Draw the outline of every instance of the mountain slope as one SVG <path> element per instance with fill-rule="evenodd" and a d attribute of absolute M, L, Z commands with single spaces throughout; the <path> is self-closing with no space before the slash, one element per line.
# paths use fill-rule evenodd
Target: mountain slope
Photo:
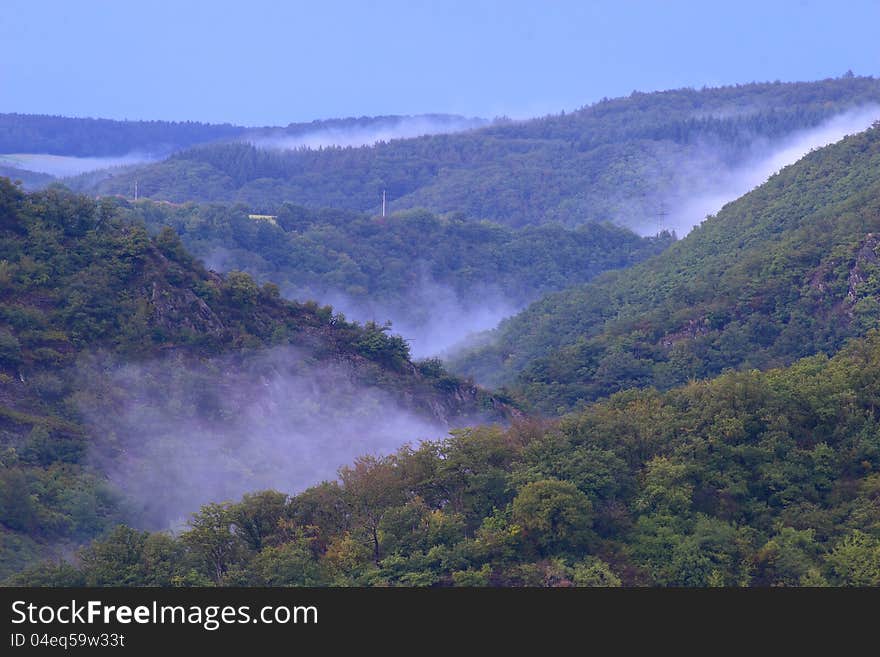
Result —
<path fill-rule="evenodd" d="M 605 275 L 597 282 L 547 297 L 505 323 L 496 331 L 494 345 L 471 354 L 455 366 L 483 381 L 512 383 L 517 392 L 549 413 L 632 386 L 652 385 L 666 388 L 731 367 L 767 369 L 819 351 L 835 352 L 845 339 L 877 326 L 880 315 L 878 276 L 880 240 L 880 126 L 813 153 L 771 178 L 768 182 L 723 209 L 666 252 L 627 271 Z"/>
<path fill-rule="evenodd" d="M 99 180 L 92 178 L 71 182 L 89 193 L 129 195 L 136 178 L 144 196 L 171 201 L 239 201 L 269 211 L 286 201 L 310 207 L 331 207 L 377 213 L 385 189 L 393 210 L 421 207 L 437 212 L 462 212 L 469 218 L 493 220 L 515 226 L 553 221 L 569 224 L 610 220 L 650 233 L 684 219 L 673 216 L 697 195 L 722 195 L 762 157 L 844 111 L 880 104 L 880 80 L 847 77 L 810 83 L 757 84 L 701 90 L 685 89 L 605 100 L 575 112 L 528 121 L 501 123 L 464 133 L 392 141 L 369 148 L 331 148 L 282 152 L 261 150 L 244 143 L 191 149 L 160 162 Z"/>
<path fill-rule="evenodd" d="M 732 372 L 664 393 L 648 390 L 623 392 L 554 423 L 518 423 L 508 429 L 477 427 L 379 459 L 363 458 L 341 470 L 339 479 L 290 496 L 272 491 L 249 494 L 236 503 L 206 505 L 176 538 L 120 527 L 82 551 L 72 563 L 42 565 L 12 580 L 17 584 L 165 586 L 191 584 L 275 586 L 363 585 L 386 586 L 799 586 L 877 586 L 880 582 L 880 334 L 854 341 L 833 358 L 814 356 L 777 371 Z"/>
<path fill-rule="evenodd" d="M 58 155 L 85 157 L 101 157 L 125 155 L 133 152 L 162 154 L 197 144 L 238 136 L 243 132 L 244 128 L 227 124 L 216 125 L 192 122 L 142 121 L 120 121 L 116 120 L 8 113 L 0 113 L 0 153 L 50 153 Z"/>
<path fill-rule="evenodd" d="M 244 206 L 169 204 L 143 201 L 119 204 L 126 216 L 142 220 L 156 234 L 164 225 L 174 228 L 189 251 L 219 271 L 232 269 L 250 272 L 256 279 L 277 283 L 286 297 L 297 299 L 317 298 L 332 303 L 335 308 L 356 319 L 391 320 L 396 331 L 411 341 L 414 352 L 435 355 L 470 333 L 494 327 L 498 321 L 546 293 L 581 283 L 606 270 L 628 266 L 660 251 L 674 241 L 670 234 L 645 239 L 623 228 L 607 224 L 588 224 L 573 230 L 553 224 L 516 230 L 495 223 L 467 221 L 459 216 L 437 217 L 421 210 L 381 218 L 343 211 L 316 211 L 290 205 L 281 206 L 276 216 L 256 217 Z"/>
<path fill-rule="evenodd" d="M 41 188 L 46 186 L 54 180 L 53 176 L 25 169 L 0 164 L 0 177 L 4 177 L 21 182 L 24 189 L 31 190 Z"/>
<path fill-rule="evenodd" d="M 27 195 L 0 178 L 0 461 L 0 572 L 11 572 L 41 553 L 87 539 L 122 517 L 154 527 L 172 519 L 164 502 L 193 503 L 199 494 L 228 490 L 194 479 L 200 462 L 222 484 L 236 482 L 233 491 L 265 472 L 301 487 L 360 452 L 400 444 L 403 425 L 424 433 L 480 417 L 500 417 L 512 409 L 469 383 L 448 376 L 437 363 L 412 363 L 405 341 L 377 326 L 351 324 L 314 303 L 299 304 L 282 300 L 275 285 L 258 286 L 245 274 L 234 272 L 225 277 L 206 271 L 185 250 L 170 229 L 151 239 L 143 227 L 120 220 L 114 202 L 92 200 L 54 190 Z M 299 459 L 299 471 L 286 470 L 285 452 Z M 284 424 L 265 426 L 258 418 L 273 417 L 272 407 Z M 129 488 L 135 473 L 146 478 L 141 489 Z M 180 468 L 178 480 L 166 479 L 174 464 Z M 384 434 L 378 416 L 393 429 Z"/>

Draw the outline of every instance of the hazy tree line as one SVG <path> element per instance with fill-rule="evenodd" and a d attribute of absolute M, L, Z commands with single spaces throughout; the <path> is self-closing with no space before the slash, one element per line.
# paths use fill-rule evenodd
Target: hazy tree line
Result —
<path fill-rule="evenodd" d="M 142 221 L 154 233 L 171 226 L 190 252 L 216 267 L 249 271 L 259 280 L 271 281 L 298 298 L 324 299 L 342 295 L 352 305 L 373 309 L 376 314 L 391 313 L 411 325 L 437 320 L 432 306 L 445 303 L 435 291 L 441 286 L 464 307 L 487 304 L 493 298 L 515 308 L 547 294 L 591 279 L 605 270 L 626 267 L 660 252 L 675 240 L 668 232 L 652 238 L 643 238 L 620 226 L 592 223 L 573 229 L 552 225 L 513 229 L 497 223 L 469 221 L 460 215 L 440 217 L 424 211 L 399 212 L 384 219 L 344 210 L 312 210 L 289 204 L 282 206 L 272 220 L 251 219 L 248 207 L 188 204 L 181 206 L 145 202 L 119 205 L 125 216 Z"/>
<path fill-rule="evenodd" d="M 79 552 L 73 563 L 44 564 L 10 580 L 31 585 L 195 585 L 612 586 L 623 585 L 700 586 L 868 586 L 880 584 L 880 397 L 880 334 L 854 341 L 835 357 L 813 356 L 783 370 L 732 373 L 663 393 L 651 389 L 623 392 L 558 421 L 517 423 L 507 429 L 485 426 L 454 432 L 448 439 L 404 448 L 388 458 L 364 457 L 339 470 L 339 478 L 290 496 L 276 491 L 253 493 L 238 501 L 204 505 L 181 534 L 148 533 L 121 526 Z"/>
<path fill-rule="evenodd" d="M 550 414 L 630 387 L 649 386 L 668 388 L 698 378 L 715 375 L 730 367 L 765 369 L 790 363 L 795 359 L 820 352 L 834 353 L 846 339 L 878 326 L 878 225 L 880 190 L 880 129 L 875 128 L 813 153 L 733 203 L 655 259 L 540 300 L 498 329 L 493 343 L 461 358 L 453 367 L 492 384 L 509 384 L 519 397 Z"/>
<path fill-rule="evenodd" d="M 188 359 L 197 362 L 227 354 L 247 360 L 249 353 L 275 346 L 294 346 L 314 365 L 326 361 L 350 363 L 352 376 L 397 396 L 405 393 L 415 406 L 432 404 L 464 409 L 464 382 L 448 374 L 438 362 L 412 363 L 407 343 L 381 325 L 352 323 L 316 302 L 295 303 L 284 300 L 274 284 L 259 285 L 244 272 L 231 272 L 224 277 L 204 269 L 169 228 L 151 238 L 144 225 L 126 220 L 113 200 L 99 201 L 57 190 L 25 194 L 6 179 L 0 179 L 0 482 L 0 573 L 9 574 L 54 548 L 87 540 L 120 521 L 127 511 L 102 472 L 89 462 L 88 454 L 117 443 L 114 435 L 93 435 L 89 430 L 82 409 L 97 404 L 91 382 L 106 379 L 112 362 L 158 362 L 165 358 L 181 358 L 181 377 Z M 481 391 L 473 391 L 473 401 L 491 411 L 493 398 Z M 204 394 L 193 402 L 208 414 L 220 412 Z M 122 390 L 116 409 L 136 402 Z"/>
<path fill-rule="evenodd" d="M 118 156 L 134 152 L 162 154 L 197 144 L 236 136 L 242 134 L 243 128 L 227 124 L 209 124 L 190 121 L 177 122 L 159 121 L 120 121 L 90 118 L 72 118 L 57 116 L 7 113 L 0 115 L 0 153 L 42 153 L 86 157 Z"/>
<path fill-rule="evenodd" d="M 247 143 L 206 145 L 180 152 L 162 162 L 98 179 L 91 176 L 74 183 L 83 190 L 130 195 L 135 176 L 144 196 L 171 201 L 225 201 L 274 208 L 286 201 L 309 207 L 327 207 L 376 212 L 384 189 L 394 209 L 427 208 L 438 213 L 459 212 L 472 219 L 487 219 L 515 226 L 547 222 L 574 224 L 611 219 L 638 226 L 663 213 L 668 204 L 701 192 L 708 171 L 744 163 L 762 147 L 802 130 L 813 128 L 842 111 L 880 102 L 880 82 L 872 78 L 848 77 L 811 83 L 756 84 L 700 90 L 684 89 L 605 100 L 577 111 L 526 121 L 502 121 L 480 130 L 386 142 L 371 148 L 335 147 L 286 151 L 263 150 Z"/>

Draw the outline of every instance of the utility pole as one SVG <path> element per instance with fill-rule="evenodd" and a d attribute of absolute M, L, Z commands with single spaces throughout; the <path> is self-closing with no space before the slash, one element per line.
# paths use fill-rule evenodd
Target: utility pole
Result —
<path fill-rule="evenodd" d="M 134 185 L 134 201 L 138 200 L 138 182 L 139 181 L 135 180 Z"/>
<path fill-rule="evenodd" d="M 384 218 L 386 215 L 386 192 L 383 188 L 382 199 L 382 217 Z"/>

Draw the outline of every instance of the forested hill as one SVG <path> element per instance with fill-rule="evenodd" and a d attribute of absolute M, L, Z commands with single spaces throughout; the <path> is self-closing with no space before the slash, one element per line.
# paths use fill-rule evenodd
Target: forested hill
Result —
<path fill-rule="evenodd" d="M 157 121 L 120 121 L 107 119 L 85 118 L 9 113 L 0 113 L 0 153 L 45 153 L 81 157 L 97 157 L 120 156 L 135 152 L 146 154 L 165 154 L 197 144 L 240 136 L 246 129 L 228 124 L 210 124 L 188 121 L 179 122 Z"/>
<path fill-rule="evenodd" d="M 608 274 L 591 284 L 546 297 L 498 328 L 493 346 L 474 352 L 456 366 L 484 381 L 512 383 L 518 394 L 550 413 L 633 386 L 670 387 L 732 367 L 766 369 L 818 352 L 834 353 L 848 337 L 862 335 L 880 322 L 880 125 L 814 152 L 723 209 L 661 255 L 625 271 Z"/>
<path fill-rule="evenodd" d="M 627 266 L 660 252 L 675 240 L 669 233 L 646 239 L 622 227 L 606 224 L 588 224 L 576 228 L 548 225 L 515 229 L 494 223 L 468 221 L 460 216 L 439 217 L 424 211 L 406 211 L 382 218 L 341 210 L 314 210 L 286 204 L 275 215 L 260 217 L 244 206 L 186 204 L 178 206 L 147 201 L 120 202 L 120 210 L 157 233 L 166 225 L 176 230 L 188 250 L 219 271 L 232 269 L 250 272 L 259 280 L 276 282 L 288 298 L 325 300 L 355 319 L 392 320 L 395 330 L 408 339 L 419 354 L 436 354 L 471 332 L 494 327 L 498 320 L 546 294 L 582 283 L 607 270 Z"/>
<path fill-rule="evenodd" d="M 33 171 L 0 164 L 0 177 L 5 177 L 17 182 L 21 183 L 24 189 L 32 190 L 41 188 L 51 184 L 54 180 L 53 176 Z"/>
<path fill-rule="evenodd" d="M 330 139 L 376 140 L 398 133 L 407 136 L 476 128 L 488 124 L 488 120 L 444 114 L 368 116 L 330 119 L 291 123 L 286 126 L 272 126 L 251 128 L 228 124 L 211 124 L 192 121 L 165 121 L 119 120 L 10 113 L 0 113 L 0 153 L 35 153 L 97 158 L 134 154 L 161 156 L 199 144 L 242 139 L 264 144 L 273 142 L 287 143 L 324 137 Z"/>
<path fill-rule="evenodd" d="M 254 492 L 236 502 L 205 505 L 178 536 L 119 527 L 78 553 L 71 562 L 41 565 L 10 580 L 14 584 L 51 586 L 320 585 L 424 586 L 880 586 L 880 337 L 876 332 L 852 343 L 832 359 L 815 355 L 784 370 L 733 372 L 664 393 L 654 390 L 626 391 L 552 424 L 518 423 L 508 429 L 477 427 L 382 458 L 362 458 L 341 470 L 339 479 L 293 495 L 272 491 Z"/>
<path fill-rule="evenodd" d="M 246 274 L 233 272 L 224 277 L 205 270 L 184 248 L 170 229 L 151 239 L 143 226 L 121 220 L 113 200 L 98 201 L 54 190 L 26 195 L 5 179 L 0 179 L 0 519 L 0 572 L 9 573 L 48 548 L 85 540 L 123 517 L 154 527 L 193 510 L 182 506 L 206 495 L 241 494 L 243 484 L 278 469 L 273 476 L 296 487 L 313 482 L 307 476 L 334 469 L 360 452 L 395 447 L 411 437 L 401 426 L 417 434 L 476 418 L 499 418 L 512 409 L 473 385 L 446 374 L 437 362 L 412 363 L 405 341 L 376 325 L 350 324 L 318 304 L 285 302 L 274 284 L 259 286 Z M 133 483 L 150 473 L 139 490 Z"/>
<path fill-rule="evenodd" d="M 262 149 L 243 143 L 198 147 L 126 173 L 73 180 L 78 188 L 91 193 L 129 195 L 136 178 L 143 196 L 172 201 L 239 201 L 271 211 L 285 201 L 311 207 L 332 207 L 377 213 L 385 189 L 392 210 L 420 207 L 442 213 L 456 211 L 474 219 L 488 219 L 516 226 L 551 221 L 573 224 L 610 219 L 652 234 L 675 219 L 680 207 L 701 196 L 725 196 L 743 171 L 805 131 L 817 127 L 844 111 L 880 104 L 880 79 L 848 76 L 816 82 L 755 84 L 701 90 L 683 89 L 602 101 L 577 111 L 528 121 L 504 122 L 469 132 L 392 141 L 372 147 L 285 151 Z"/>

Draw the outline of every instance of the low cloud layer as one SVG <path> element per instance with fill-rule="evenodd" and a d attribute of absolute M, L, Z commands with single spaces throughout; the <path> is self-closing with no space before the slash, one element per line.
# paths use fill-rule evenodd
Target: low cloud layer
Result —
<path fill-rule="evenodd" d="M 482 127 L 488 123 L 484 120 L 459 117 L 442 117 L 416 116 L 372 121 L 365 125 L 345 125 L 325 127 L 316 130 L 291 134 L 283 130 L 272 131 L 253 135 L 248 140 L 259 148 L 287 150 L 303 148 L 312 149 L 335 146 L 342 147 L 353 147 L 370 146 L 380 142 L 437 134 L 453 133 Z"/>
<path fill-rule="evenodd" d="M 880 106 L 867 106 L 841 113 L 815 128 L 797 132 L 788 138 L 773 144 L 759 143 L 754 146 L 755 154 L 744 164 L 732 169 L 726 167 L 710 153 L 703 153 L 692 162 L 683 164 L 694 170 L 687 173 L 688 177 L 699 176 L 698 192 L 689 194 L 680 189 L 678 199 L 669 202 L 669 212 L 653 224 L 640 226 L 639 230 L 644 234 L 654 234 L 657 227 L 675 230 L 679 237 L 683 237 L 708 216 L 716 213 L 726 204 L 742 196 L 763 183 L 773 174 L 802 158 L 812 150 L 823 147 L 840 140 L 847 135 L 865 130 L 880 118 Z"/>
<path fill-rule="evenodd" d="M 149 155 L 134 153 L 121 156 L 105 157 L 80 157 L 44 154 L 16 154 L 0 155 L 0 164 L 13 167 L 50 175 L 61 178 L 78 175 L 106 168 L 139 164 L 155 161 L 157 158 Z"/>
<path fill-rule="evenodd" d="M 300 289 L 290 288 L 284 290 L 286 297 L 301 300 L 314 297 L 343 313 L 347 319 L 361 322 L 372 321 L 382 324 L 386 321 L 392 322 L 392 332 L 405 338 L 415 359 L 450 356 L 463 347 L 476 335 L 496 327 L 502 320 L 515 314 L 525 306 L 509 300 L 498 290 L 488 286 L 463 299 L 449 286 L 424 277 L 410 293 L 410 302 L 391 304 L 376 300 L 371 301 L 354 299 L 337 290 L 325 290 L 321 292 L 307 292 Z"/>
<path fill-rule="evenodd" d="M 179 526 L 204 503 L 237 499 L 246 492 L 269 488 L 293 493 L 335 476 L 338 469 L 359 455 L 390 453 L 406 443 L 443 437 L 449 428 L 403 409 L 389 393 L 357 383 L 349 366 L 311 363 L 299 350 L 287 347 L 261 351 L 243 360 L 224 357 L 198 362 L 175 356 L 142 364 L 120 363 L 103 354 L 83 366 L 80 408 L 99 441 L 91 456 L 129 503 L 133 523 L 151 528 Z"/>

